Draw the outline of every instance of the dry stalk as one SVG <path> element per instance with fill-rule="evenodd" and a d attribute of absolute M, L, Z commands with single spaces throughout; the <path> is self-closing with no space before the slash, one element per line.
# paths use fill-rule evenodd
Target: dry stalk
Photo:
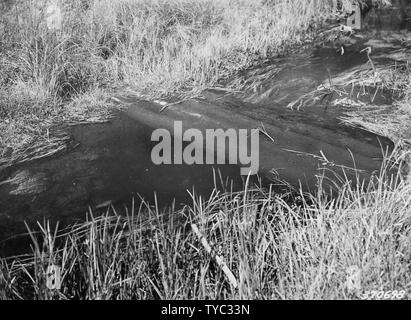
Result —
<path fill-rule="evenodd" d="M 207 253 L 210 254 L 217 264 L 222 270 L 227 277 L 231 285 L 235 288 L 237 288 L 238 284 L 236 279 L 234 275 L 228 267 L 225 262 L 223 257 L 218 256 L 220 255 L 215 254 L 208 242 L 206 238 L 202 235 L 198 228 L 196 224 L 191 224 L 192 229 L 200 241 Z"/>

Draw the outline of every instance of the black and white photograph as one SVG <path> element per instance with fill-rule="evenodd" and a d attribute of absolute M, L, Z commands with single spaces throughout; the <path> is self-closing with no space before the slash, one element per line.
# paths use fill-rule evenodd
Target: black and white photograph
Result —
<path fill-rule="evenodd" d="M 0 300 L 116 300 L 153 303 L 146 310 L 153 318 L 170 319 L 246 317 L 263 312 L 252 303 L 284 301 L 403 301 L 411 297 L 411 0 L 0 0 Z"/>

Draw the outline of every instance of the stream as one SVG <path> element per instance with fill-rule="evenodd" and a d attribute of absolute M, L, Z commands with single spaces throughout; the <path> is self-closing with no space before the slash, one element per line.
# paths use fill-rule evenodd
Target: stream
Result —
<path fill-rule="evenodd" d="M 7 168 L 0 172 L 0 241 L 25 231 L 24 220 L 31 224 L 45 218 L 55 221 L 68 222 L 84 219 L 86 211 L 91 208 L 96 215 L 104 212 L 109 205 L 121 206 L 130 204 L 132 197 L 141 197 L 153 204 L 155 194 L 160 207 L 166 206 L 175 201 L 177 206 L 191 201 L 187 189 L 207 197 L 216 185 L 229 190 L 242 190 L 243 182 L 238 165 L 155 165 L 151 159 L 151 151 L 155 144 L 150 138 L 154 129 L 163 128 L 171 130 L 175 121 L 182 121 L 184 129 L 195 128 L 201 131 L 220 128 L 250 129 L 263 127 L 272 139 L 260 134 L 260 174 L 264 184 L 276 183 L 281 190 L 281 181 L 306 191 L 315 190 L 319 174 L 341 175 L 343 171 L 355 184 L 355 177 L 359 173 L 362 179 L 367 179 L 380 169 L 383 151 L 391 152 L 394 144 L 387 138 L 356 128 L 345 125 L 340 119 L 347 110 L 347 106 L 332 104 L 340 97 L 331 92 L 307 106 L 294 104 L 295 108 L 286 107 L 313 91 L 330 78 L 367 63 L 368 57 L 361 51 L 371 39 L 378 42 L 388 38 L 389 45 L 375 47 L 373 53 L 386 60 L 389 54 L 402 48 L 398 35 L 409 36 L 408 32 L 397 30 L 405 25 L 392 19 L 385 24 L 371 15 L 370 24 L 380 24 L 380 33 L 367 33 L 350 42 L 342 56 L 338 45 L 321 44 L 284 57 L 272 59 L 257 67 L 242 72 L 232 84 L 243 89 L 236 91 L 227 90 L 223 87 L 204 91 L 201 97 L 175 104 L 167 108 L 160 104 L 126 96 L 116 96 L 115 101 L 123 107 L 115 111 L 112 120 L 106 123 L 70 126 L 66 128 L 71 138 L 67 151 L 55 156 L 25 163 Z M 391 104 L 393 99 L 389 92 L 382 91 L 377 94 L 370 87 L 361 99 L 366 102 L 373 98 L 373 104 Z M 20 247 L 24 240 L 15 238 L 11 246 L 7 240 L 0 242 L 0 255 L 6 255 Z"/>

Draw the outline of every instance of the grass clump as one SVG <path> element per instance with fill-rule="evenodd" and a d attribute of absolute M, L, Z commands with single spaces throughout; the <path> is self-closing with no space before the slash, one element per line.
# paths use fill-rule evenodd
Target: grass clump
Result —
<path fill-rule="evenodd" d="M 346 94 L 350 99 L 351 102 L 346 110 L 345 114 L 341 119 L 348 125 L 362 128 L 368 131 L 390 138 L 397 146 L 402 146 L 408 151 L 411 145 L 410 125 L 411 115 L 409 106 L 411 102 L 410 97 L 411 80 L 410 77 L 411 73 L 407 62 L 397 62 L 390 65 L 376 65 L 375 70 L 360 70 L 360 72 L 346 75 L 340 79 L 336 86 L 345 87 L 350 86 L 357 90 L 352 89 L 350 94 Z M 334 102 L 341 105 L 340 100 Z M 358 105 L 354 105 L 356 101 Z"/>

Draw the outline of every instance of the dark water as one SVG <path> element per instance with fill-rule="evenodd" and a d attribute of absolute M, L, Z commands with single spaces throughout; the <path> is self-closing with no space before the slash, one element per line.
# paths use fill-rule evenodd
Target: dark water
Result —
<path fill-rule="evenodd" d="M 56 221 L 68 222 L 84 218 L 89 206 L 97 214 L 104 212 L 106 204 L 111 203 L 120 207 L 139 195 L 153 203 L 155 193 L 160 206 L 166 206 L 174 200 L 177 204 L 189 202 L 190 198 L 187 192 L 195 187 L 196 193 L 207 196 L 215 186 L 214 172 L 219 170 L 223 179 L 228 179 L 227 189 L 240 190 L 244 185 L 239 173 L 240 167 L 232 165 L 208 166 L 195 166 L 181 165 L 157 166 L 152 163 L 150 154 L 153 144 L 149 139 L 153 129 L 175 117 L 183 116 L 184 105 L 170 111 L 161 114 L 151 113 L 152 109 L 134 101 L 127 112 L 118 112 L 110 123 L 74 126 L 68 129 L 72 139 L 69 151 L 56 157 L 44 159 L 9 168 L 0 173 L 0 240 L 25 231 L 23 221 L 33 222 L 47 218 Z M 287 148 L 317 154 L 325 149 L 328 158 L 345 163 L 349 160 L 347 149 L 354 150 L 354 155 L 367 171 L 377 170 L 381 162 L 381 145 L 392 147 L 392 143 L 386 139 L 364 131 L 343 126 L 339 118 L 344 110 L 329 104 L 336 97 L 330 96 L 314 103 L 309 108 L 287 109 L 289 103 L 306 94 L 331 77 L 367 62 L 367 57 L 358 51 L 368 39 L 360 38 L 341 55 L 333 46 L 313 48 L 284 58 L 272 59 L 264 65 L 243 72 L 236 81 L 243 86 L 242 92 L 230 94 L 217 90 L 204 92 L 205 102 L 188 102 L 187 108 L 201 113 L 204 109 L 203 117 L 196 123 L 200 126 L 214 121 L 216 126 L 223 123 L 240 126 L 245 123 L 263 123 L 274 132 L 279 142 L 272 146 L 265 142 L 262 161 L 274 167 L 277 163 L 291 182 L 317 174 L 317 161 L 297 157 L 283 151 Z M 24 246 L 15 239 L 0 243 L 0 254 L 6 255 L 17 251 Z M 396 31 L 404 26 L 394 19 L 386 26 L 378 27 Z M 391 103 L 392 96 L 381 93 L 373 103 Z M 386 47 L 375 51 L 382 53 L 391 49 Z M 368 27 L 377 24 L 369 18 Z M 363 97 L 369 101 L 373 91 Z"/>
<path fill-rule="evenodd" d="M 151 150 L 154 145 L 150 139 L 152 129 L 132 119 L 121 112 L 110 123 L 75 126 L 69 129 L 73 140 L 71 150 L 59 156 L 41 160 L 10 169 L 2 173 L 0 187 L 0 238 L 5 238 L 17 233 L 25 232 L 23 220 L 32 224 L 37 220 L 41 221 L 45 218 L 63 223 L 84 218 L 89 206 L 96 216 L 105 212 L 109 201 L 121 211 L 124 204 L 130 207 L 133 196 L 137 204 L 141 197 L 153 204 L 155 195 L 160 206 L 169 205 L 174 201 L 178 207 L 181 203 L 190 203 L 189 191 L 193 191 L 194 185 L 196 194 L 209 195 L 215 185 L 222 188 L 239 190 L 243 185 L 238 166 L 233 165 L 203 166 L 173 165 L 155 166 L 151 160 Z M 221 178 L 231 177 L 229 181 Z M 7 252 L 6 247 L 0 248 Z"/>
<path fill-rule="evenodd" d="M 13 168 L 8 176 L 10 181 L 22 175 L 24 181 L 31 180 L 25 184 L 11 182 L 0 185 L 1 194 L 10 194 L 6 197 L 2 197 L 2 210 L 7 212 L 9 208 L 13 210 L 15 215 L 19 212 L 27 216 L 42 214 L 47 211 L 70 215 L 75 213 L 86 204 L 95 207 L 108 200 L 129 200 L 131 194 L 139 194 L 151 200 L 155 191 L 160 203 L 171 203 L 174 197 L 179 202 L 188 200 L 186 191 L 196 185 L 199 192 L 208 191 L 213 184 L 213 169 L 221 171 L 222 175 L 235 177 L 239 175 L 239 169 L 234 166 L 202 166 L 196 167 L 184 165 L 178 166 L 155 166 L 151 160 L 151 150 L 154 145 L 150 140 L 152 129 L 134 120 L 120 112 L 111 122 L 102 124 L 74 126 L 70 130 L 73 141 L 73 147 L 71 151 L 57 157 L 40 160 L 18 168 Z M 34 202 L 15 201 L 21 199 L 34 199 Z M 58 212 L 61 208 L 65 208 L 63 212 Z"/>

